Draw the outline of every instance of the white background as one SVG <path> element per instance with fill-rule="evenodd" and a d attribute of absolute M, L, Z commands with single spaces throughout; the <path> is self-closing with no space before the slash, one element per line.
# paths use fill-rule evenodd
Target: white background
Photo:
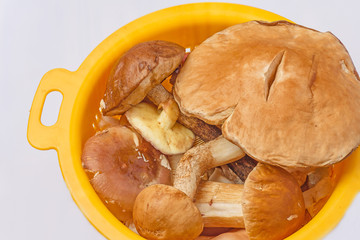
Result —
<path fill-rule="evenodd" d="M 148 13 L 170 6 L 197 1 L 134 0 L 128 1 L 115 0 L 87 1 L 50 1 L 40 0 L 24 1 L 0 0 L 0 100 L 1 108 L 0 127 L 1 131 L 0 146 L 0 239 L 83 239 L 94 240 L 104 239 L 81 213 L 73 201 L 62 178 L 55 151 L 40 151 L 32 148 L 27 142 L 26 135 L 28 116 L 34 94 L 41 78 L 48 70 L 60 67 L 75 71 L 86 57 L 102 40 L 125 24 Z M 257 7 L 274 12 L 303 25 L 323 31 L 330 31 L 340 38 L 352 56 L 355 66 L 360 70 L 360 1 L 354 0 L 271 0 L 247 1 L 226 1 Z M 325 239 L 359 239 L 358 232 L 360 225 L 360 196 L 358 195 L 340 223 Z M 55 121 L 57 107 L 48 116 L 50 123 Z"/>

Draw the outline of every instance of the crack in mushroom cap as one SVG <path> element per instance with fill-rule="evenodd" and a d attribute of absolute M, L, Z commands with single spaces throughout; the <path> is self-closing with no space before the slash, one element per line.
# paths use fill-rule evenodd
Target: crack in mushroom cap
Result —
<path fill-rule="evenodd" d="M 293 167 L 316 166 L 326 166 L 342 160 L 360 144 L 360 85 L 359 76 L 346 49 L 334 35 L 328 32 L 324 33 L 301 26 L 283 21 L 269 23 L 257 21 L 252 21 L 230 27 L 213 35 L 197 47 L 189 56 L 178 76 L 174 89 L 174 96 L 182 112 L 187 115 L 196 117 L 215 125 L 223 124 L 222 130 L 225 137 L 243 149 L 248 155 L 257 160 L 271 164 Z"/>

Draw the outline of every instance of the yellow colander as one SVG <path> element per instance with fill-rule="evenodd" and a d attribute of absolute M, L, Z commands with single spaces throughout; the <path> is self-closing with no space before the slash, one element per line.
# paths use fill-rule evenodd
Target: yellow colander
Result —
<path fill-rule="evenodd" d="M 273 21 L 286 19 L 268 11 L 241 5 L 225 3 L 198 3 L 176 6 L 155 12 L 140 18 L 122 27 L 107 38 L 97 47 L 90 54 L 81 65 L 77 71 L 73 72 L 63 69 L 55 69 L 48 72 L 44 75 L 37 89 L 31 108 L 28 125 L 28 140 L 33 147 L 43 150 L 50 149 L 55 149 L 58 154 L 59 162 L 65 182 L 75 202 L 89 221 L 108 239 L 144 239 L 131 231 L 115 218 L 101 201 L 90 184 L 81 164 L 81 154 L 84 143 L 94 132 L 92 125 L 98 112 L 99 103 L 105 89 L 105 83 L 112 65 L 124 52 L 137 43 L 149 40 L 165 40 L 175 42 L 185 47 L 193 47 L 201 42 L 214 33 L 229 26 L 251 20 L 260 20 Z M 337 167 L 338 183 L 331 197 L 317 216 L 301 229 L 288 238 L 293 240 L 318 239 L 326 235 L 341 219 L 354 197 L 360 190 L 360 154 L 357 150 Z M 41 115 L 46 95 L 53 91 L 59 91 L 63 97 L 57 122 L 51 126 L 46 126 L 41 123 Z"/>

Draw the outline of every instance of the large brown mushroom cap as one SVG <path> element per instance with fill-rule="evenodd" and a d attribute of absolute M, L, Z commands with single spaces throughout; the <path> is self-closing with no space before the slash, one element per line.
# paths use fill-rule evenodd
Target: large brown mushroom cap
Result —
<path fill-rule="evenodd" d="M 329 32 L 323 33 L 283 21 L 270 23 L 254 21 L 230 27 L 210 37 L 197 47 L 189 56 L 178 76 L 175 86 L 174 95 L 181 111 L 188 115 L 198 117 L 207 122 L 217 125 L 223 123 L 223 133 L 225 137 L 242 148 L 245 152 L 256 160 L 276 165 L 301 167 L 308 166 L 326 166 L 342 160 L 360 144 L 360 80 L 348 52 L 337 38 Z"/>
<path fill-rule="evenodd" d="M 247 232 L 251 240 L 274 240 L 283 239 L 290 235 L 301 227 L 304 222 L 305 212 L 305 208 L 303 196 L 299 185 L 294 177 L 282 168 L 265 164 L 259 163 L 253 170 L 245 181 L 242 204 L 246 232 Z"/>
<path fill-rule="evenodd" d="M 107 115 L 111 115 L 122 114 L 132 106 L 137 104 L 143 100 L 148 92 L 156 85 L 160 83 L 174 71 L 179 66 L 183 59 L 185 52 L 184 48 L 174 43 L 165 41 L 156 40 L 141 43 L 136 45 L 123 55 L 114 66 L 107 82 L 105 95 L 103 100 L 105 105 L 102 112 Z"/>
<path fill-rule="evenodd" d="M 137 197 L 134 205 L 133 216 L 135 226 L 140 235 L 150 240 L 171 240 L 194 239 L 203 231 L 203 222 L 200 212 L 193 203 L 193 201 L 183 192 L 173 187 L 167 185 L 157 184 L 145 188 Z"/>

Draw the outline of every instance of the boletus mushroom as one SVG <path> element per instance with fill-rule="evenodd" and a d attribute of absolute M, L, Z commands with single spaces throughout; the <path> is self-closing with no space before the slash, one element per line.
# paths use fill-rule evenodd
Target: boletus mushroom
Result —
<path fill-rule="evenodd" d="M 304 224 L 305 212 L 305 207 L 303 195 L 300 187 L 296 179 L 289 173 L 280 167 L 272 166 L 267 164 L 259 163 L 248 176 L 245 182 L 242 203 L 242 207 L 244 216 L 245 228 L 250 240 L 270 240 L 283 239 L 290 235 L 297 230 Z"/>
<path fill-rule="evenodd" d="M 124 126 L 114 126 L 99 132 L 87 140 L 83 149 L 82 158 L 83 167 L 87 174 L 94 189 L 107 206 L 113 212 L 115 216 L 125 224 L 129 224 L 132 220 L 133 204 L 138 193 L 147 186 L 158 183 L 167 184 L 171 183 L 169 166 L 165 155 L 154 148 L 139 135 L 134 131 Z"/>
<path fill-rule="evenodd" d="M 106 89 L 103 100 L 102 112 L 106 115 L 117 115 L 122 114 L 133 106 L 141 102 L 152 88 L 160 83 L 173 72 L 181 63 L 185 54 L 185 49 L 177 44 L 165 41 L 156 40 L 154 41 L 149 41 L 137 44 L 120 57 L 118 61 L 114 66 L 106 85 Z"/>
<path fill-rule="evenodd" d="M 360 144 L 360 82 L 360 78 L 344 45 L 332 34 L 328 32 L 324 33 L 285 21 L 270 22 L 250 21 L 245 23 L 232 26 L 211 36 L 191 52 L 178 75 L 173 89 L 174 97 L 181 111 L 186 115 L 199 118 L 210 124 L 221 125 L 224 137 L 244 150 L 246 154 L 258 161 L 275 165 L 291 167 L 318 167 L 331 165 L 342 160 Z"/>
<path fill-rule="evenodd" d="M 134 205 L 133 214 L 134 223 L 139 234 L 147 239 L 152 240 L 190 239 L 194 239 L 199 236 L 203 229 L 203 223 L 199 209 L 194 204 L 191 198 L 181 191 L 171 186 L 156 184 L 144 189 L 137 197 Z"/>

